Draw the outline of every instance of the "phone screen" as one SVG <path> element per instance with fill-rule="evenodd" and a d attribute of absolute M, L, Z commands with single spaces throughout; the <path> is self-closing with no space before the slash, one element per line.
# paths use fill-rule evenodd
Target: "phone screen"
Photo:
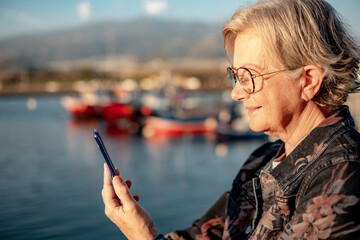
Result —
<path fill-rule="evenodd" d="M 95 129 L 93 131 L 94 140 L 95 139 L 100 150 L 110 170 L 112 176 L 111 177 L 117 176 L 118 175 L 113 164 L 107 151 L 101 137 L 99 132 Z"/>

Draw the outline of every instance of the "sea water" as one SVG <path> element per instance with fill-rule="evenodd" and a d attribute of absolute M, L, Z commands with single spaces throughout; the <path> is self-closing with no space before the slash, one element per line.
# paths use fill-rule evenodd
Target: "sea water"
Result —
<path fill-rule="evenodd" d="M 231 188 L 232 181 L 241 166 L 252 151 L 263 143 L 263 140 L 251 141 L 235 141 L 220 143 L 202 136 L 192 137 L 191 136 L 160 142 L 146 140 L 141 135 L 111 134 L 106 131 L 106 123 L 101 120 L 76 121 L 61 106 L 61 96 L 13 96 L 0 98 L 0 239 L 126 239 L 119 230 L 104 214 L 104 207 L 101 196 L 103 173 L 103 159 L 92 136 L 92 131 L 95 127 L 101 132 L 108 151 L 114 163 L 120 170 L 122 178 L 133 180 L 132 193 L 140 196 L 140 203 L 149 213 L 154 221 L 158 231 L 164 233 L 188 227 L 210 207 L 223 193 Z"/>

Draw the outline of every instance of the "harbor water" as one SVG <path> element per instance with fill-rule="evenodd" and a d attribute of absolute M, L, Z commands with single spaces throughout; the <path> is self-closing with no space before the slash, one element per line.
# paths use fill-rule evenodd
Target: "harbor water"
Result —
<path fill-rule="evenodd" d="M 243 163 L 252 151 L 262 144 L 265 140 L 247 141 L 232 141 L 220 143 L 202 136 L 193 137 L 189 136 L 162 142 L 149 141 L 138 135 L 110 134 L 106 129 L 106 125 L 102 120 L 76 121 L 61 107 L 61 96 L 12 96 L 0 98 L 0 239 L 126 239 L 119 230 L 105 215 L 101 195 L 103 172 L 103 160 L 91 132 L 95 128 L 101 132 L 108 151 L 115 165 L 120 169 L 121 175 L 124 179 L 131 179 L 133 183 L 132 193 L 140 196 L 140 203 L 151 215 L 159 232 L 165 233 L 190 226 L 192 222 L 202 215 L 223 193 L 231 188 L 232 181 Z"/>

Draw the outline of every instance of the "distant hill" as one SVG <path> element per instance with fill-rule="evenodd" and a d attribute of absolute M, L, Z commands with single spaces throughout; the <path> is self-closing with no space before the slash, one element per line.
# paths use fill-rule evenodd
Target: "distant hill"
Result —
<path fill-rule="evenodd" d="M 30 67 L 35 66 L 40 67 L 47 66 L 50 62 L 57 61 L 67 61 L 125 55 L 135 56 L 140 60 L 148 60 L 155 57 L 179 57 L 204 58 L 223 57 L 224 55 L 221 32 L 222 24 L 210 24 L 195 22 L 164 21 L 149 19 L 138 19 L 133 21 L 121 22 L 101 22 L 81 27 L 56 31 L 21 36 L 0 40 L 0 68 L 4 63 L 13 64 L 23 67 Z"/>

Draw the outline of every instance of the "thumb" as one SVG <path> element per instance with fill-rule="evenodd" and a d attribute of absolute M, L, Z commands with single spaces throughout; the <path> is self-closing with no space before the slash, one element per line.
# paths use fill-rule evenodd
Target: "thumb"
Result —
<path fill-rule="evenodd" d="M 113 179 L 113 186 L 116 194 L 120 200 L 122 202 L 123 206 L 130 205 L 134 203 L 134 200 L 127 185 L 120 176 L 115 176 Z"/>

